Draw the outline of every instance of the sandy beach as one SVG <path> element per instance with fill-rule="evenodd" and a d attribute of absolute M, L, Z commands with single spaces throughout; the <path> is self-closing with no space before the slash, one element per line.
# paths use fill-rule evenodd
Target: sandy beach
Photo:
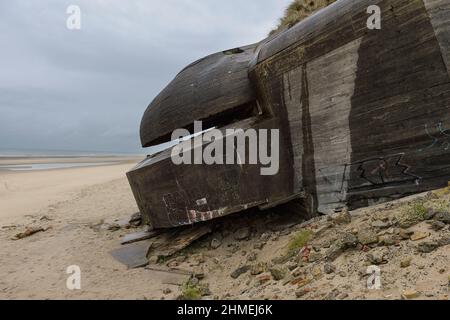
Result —
<path fill-rule="evenodd" d="M 157 287 L 152 289 L 154 283 L 147 272 L 138 269 L 126 272 L 126 267 L 117 262 L 109 255 L 109 251 L 118 246 L 120 237 L 129 231 L 110 232 L 94 230 L 91 226 L 128 218 L 138 210 L 127 181 L 125 174 L 140 158 L 126 158 L 98 159 L 90 158 L 88 162 L 117 162 L 113 165 L 53 170 L 20 172 L 0 171 L 0 236 L 2 244 L 0 251 L 0 299 L 98 299 L 102 298 L 131 299 L 152 298 L 152 292 L 160 292 Z M 82 273 L 82 290 L 74 291 L 68 290 L 66 286 L 66 268 L 71 265 L 79 265 Z M 49 230 L 17 241 L 10 240 L 16 234 L 34 226 L 40 226 Z M 36 163 L 36 159 L 1 159 L 0 165 L 8 163 Z M 43 159 L 39 162 L 60 162 L 61 159 Z M 70 158 L 62 161 L 73 162 L 87 160 Z M 147 285 L 138 287 L 145 278 Z"/>

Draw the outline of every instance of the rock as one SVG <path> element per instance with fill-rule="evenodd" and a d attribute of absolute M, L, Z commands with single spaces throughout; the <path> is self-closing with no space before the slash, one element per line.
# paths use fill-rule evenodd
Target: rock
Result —
<path fill-rule="evenodd" d="M 369 229 L 367 229 L 359 231 L 358 236 L 358 240 L 361 244 L 366 245 L 372 244 L 378 242 L 378 238 L 377 234 L 373 231 Z"/>
<path fill-rule="evenodd" d="M 343 278 L 347 277 L 347 273 L 344 271 L 340 271 L 339 274 L 339 276 Z"/>
<path fill-rule="evenodd" d="M 439 244 L 437 242 L 431 241 L 426 241 L 421 243 L 420 243 L 417 248 L 419 252 L 424 253 L 429 253 L 435 250 L 439 247 Z"/>
<path fill-rule="evenodd" d="M 271 233 L 265 232 L 267 233 L 263 233 L 260 238 L 261 241 L 265 242 L 269 241 L 271 237 Z"/>
<path fill-rule="evenodd" d="M 344 251 L 344 250 L 340 244 L 333 244 L 328 250 L 326 254 L 327 260 L 332 261 L 333 261 L 339 257 Z"/>
<path fill-rule="evenodd" d="M 439 231 L 443 229 L 445 227 L 445 223 L 444 223 L 440 221 L 433 221 L 431 224 L 431 229 L 435 231 Z"/>
<path fill-rule="evenodd" d="M 418 298 L 420 294 L 415 290 L 411 289 L 407 289 L 409 290 L 404 290 L 402 293 L 402 298 L 407 300 L 412 299 Z"/>
<path fill-rule="evenodd" d="M 317 266 L 313 268 L 312 273 L 312 274 L 314 278 L 320 278 L 322 275 L 322 271 L 320 267 L 318 266 Z"/>
<path fill-rule="evenodd" d="M 342 300 L 343 300 L 349 297 L 350 296 L 346 293 L 342 293 L 338 295 L 337 298 L 337 299 Z"/>
<path fill-rule="evenodd" d="M 167 295 L 168 294 L 172 293 L 172 290 L 169 288 L 167 288 L 163 290 L 163 294 Z"/>
<path fill-rule="evenodd" d="M 409 240 L 411 236 L 414 232 L 409 230 L 401 229 L 399 229 L 399 235 L 401 239 L 405 240 Z"/>
<path fill-rule="evenodd" d="M 450 236 L 444 236 L 437 240 L 437 244 L 439 248 L 440 247 L 450 245 Z"/>
<path fill-rule="evenodd" d="M 385 229 L 391 227 L 391 223 L 387 221 L 388 222 L 384 222 L 380 220 L 375 220 L 377 221 L 372 222 L 371 226 L 375 228 L 381 229 Z"/>
<path fill-rule="evenodd" d="M 412 261 L 412 258 L 410 257 L 405 257 L 407 258 L 403 258 L 400 263 L 400 267 L 402 268 L 406 268 L 410 266 Z"/>
<path fill-rule="evenodd" d="M 257 253 L 253 251 L 249 253 L 247 257 L 247 261 L 252 262 L 257 260 Z"/>
<path fill-rule="evenodd" d="M 374 265 L 378 265 L 387 263 L 387 259 L 385 257 L 385 251 L 381 250 L 373 250 L 373 251 L 367 254 L 367 257 L 368 261 Z"/>
<path fill-rule="evenodd" d="M 219 239 L 215 238 L 214 237 L 211 241 L 210 245 L 212 249 L 216 249 L 219 248 L 222 244 L 222 243 Z"/>
<path fill-rule="evenodd" d="M 199 285 L 198 284 L 198 288 L 202 297 L 209 296 L 213 295 L 212 294 L 211 290 L 210 292 L 209 284 L 207 283 L 203 283 Z"/>
<path fill-rule="evenodd" d="M 233 271 L 230 276 L 234 279 L 236 279 L 241 275 L 249 271 L 251 267 L 248 265 L 244 265 L 246 266 L 242 266 Z"/>
<path fill-rule="evenodd" d="M 425 219 L 423 220 L 429 220 L 433 219 L 436 213 L 434 210 L 430 209 L 428 209 L 425 213 L 423 218 Z"/>
<path fill-rule="evenodd" d="M 324 273 L 326 274 L 330 274 L 335 272 L 336 270 L 336 266 L 332 265 L 334 264 L 326 263 L 324 266 Z"/>
<path fill-rule="evenodd" d="M 310 253 L 308 257 L 308 262 L 315 262 L 321 259 L 322 259 L 322 254 L 318 252 L 313 251 L 313 252 Z"/>
<path fill-rule="evenodd" d="M 332 220 L 337 224 L 347 224 L 351 222 L 352 218 L 348 210 L 346 209 L 342 210 L 344 211 L 332 215 Z"/>
<path fill-rule="evenodd" d="M 118 224 L 116 223 L 112 223 L 114 224 L 111 224 L 107 226 L 107 230 L 110 231 L 114 232 L 120 230 L 121 228 L 122 227 Z"/>
<path fill-rule="evenodd" d="M 258 275 L 265 272 L 267 270 L 267 266 L 266 263 L 260 262 L 258 263 L 253 265 L 250 270 L 251 275 Z"/>
<path fill-rule="evenodd" d="M 205 274 L 204 273 L 203 268 L 199 267 L 193 269 L 193 276 L 198 279 L 201 280 L 205 278 Z"/>
<path fill-rule="evenodd" d="M 438 221 L 442 222 L 446 224 L 450 224 L 450 212 L 439 212 L 435 214 L 434 219 Z"/>
<path fill-rule="evenodd" d="M 358 240 L 356 236 L 350 233 L 344 233 L 341 237 L 340 239 L 341 245 L 344 250 L 352 248 L 355 248 L 358 244 Z"/>
<path fill-rule="evenodd" d="M 285 278 L 286 274 L 286 270 L 285 270 L 282 268 L 277 267 L 273 267 L 269 270 L 274 280 L 279 281 Z"/>
<path fill-rule="evenodd" d="M 188 285 L 194 287 L 196 287 L 199 283 L 199 279 L 195 277 L 191 277 L 188 281 Z"/>
<path fill-rule="evenodd" d="M 311 292 L 311 289 L 307 288 L 303 288 L 295 292 L 295 294 L 297 298 L 301 298 L 305 296 L 307 294 Z"/>
<path fill-rule="evenodd" d="M 379 237 L 379 245 L 386 246 L 390 246 L 395 244 L 396 242 L 393 236 L 391 235 L 384 235 Z"/>
<path fill-rule="evenodd" d="M 136 212 L 130 217 L 129 224 L 134 227 L 137 227 L 141 225 L 142 223 L 142 214 L 140 212 Z"/>
<path fill-rule="evenodd" d="M 412 241 L 416 241 L 424 239 L 430 236 L 430 234 L 429 232 L 425 232 L 417 231 L 413 233 L 410 238 Z"/>
<path fill-rule="evenodd" d="M 338 257 L 346 250 L 357 247 L 358 243 L 358 240 L 356 236 L 350 233 L 345 233 L 340 236 L 341 237 L 334 242 L 328 250 L 325 255 L 326 257 L 329 261 L 333 261 Z"/>
<path fill-rule="evenodd" d="M 239 229 L 234 233 L 234 239 L 239 241 L 248 239 L 250 236 L 250 228 L 246 227 L 243 227 Z"/>

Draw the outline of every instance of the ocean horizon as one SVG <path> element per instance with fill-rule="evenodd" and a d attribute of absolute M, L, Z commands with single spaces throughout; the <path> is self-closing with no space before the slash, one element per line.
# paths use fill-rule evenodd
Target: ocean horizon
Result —
<path fill-rule="evenodd" d="M 4 149 L 0 148 L 0 157 L 96 157 L 119 156 L 141 156 L 146 154 L 149 150 L 143 150 L 140 152 L 106 151 L 79 150 L 70 150 L 48 149 Z"/>

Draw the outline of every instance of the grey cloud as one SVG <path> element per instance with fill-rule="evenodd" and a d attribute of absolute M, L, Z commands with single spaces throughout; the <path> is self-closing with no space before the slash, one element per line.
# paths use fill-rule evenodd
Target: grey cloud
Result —
<path fill-rule="evenodd" d="M 54 0 L 30 1 L 0 1 L 0 41 L 3 45 L 0 54 L 0 151 L 5 148 L 62 149 L 134 152 L 140 151 L 139 136 L 139 123 L 144 110 L 157 93 L 186 65 L 208 54 L 261 40 L 275 24 L 290 0 L 231 0 L 227 1 L 209 0 L 156 0 L 148 1 L 96 0 L 64 1 Z M 79 5 L 82 12 L 82 30 L 72 32 L 66 28 L 66 7 L 71 4 Z"/>

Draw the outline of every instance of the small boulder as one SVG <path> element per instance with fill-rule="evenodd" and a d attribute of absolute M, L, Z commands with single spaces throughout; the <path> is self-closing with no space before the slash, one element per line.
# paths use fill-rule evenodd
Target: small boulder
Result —
<path fill-rule="evenodd" d="M 231 277 L 234 279 L 236 279 L 241 275 L 249 271 L 251 267 L 247 265 L 246 265 L 238 268 L 231 273 Z"/>
<path fill-rule="evenodd" d="M 359 231 L 358 236 L 358 240 L 361 244 L 366 245 L 367 245 L 379 242 L 378 241 L 378 237 L 376 233 L 372 230 L 368 229 L 363 230 Z"/>
<path fill-rule="evenodd" d="M 250 236 L 250 229 L 247 227 L 243 227 L 239 229 L 234 233 L 234 239 L 239 241 L 248 239 Z"/>
<path fill-rule="evenodd" d="M 274 280 L 279 281 L 285 278 L 286 274 L 286 270 L 282 269 L 284 268 L 277 267 L 273 267 L 269 270 Z"/>

